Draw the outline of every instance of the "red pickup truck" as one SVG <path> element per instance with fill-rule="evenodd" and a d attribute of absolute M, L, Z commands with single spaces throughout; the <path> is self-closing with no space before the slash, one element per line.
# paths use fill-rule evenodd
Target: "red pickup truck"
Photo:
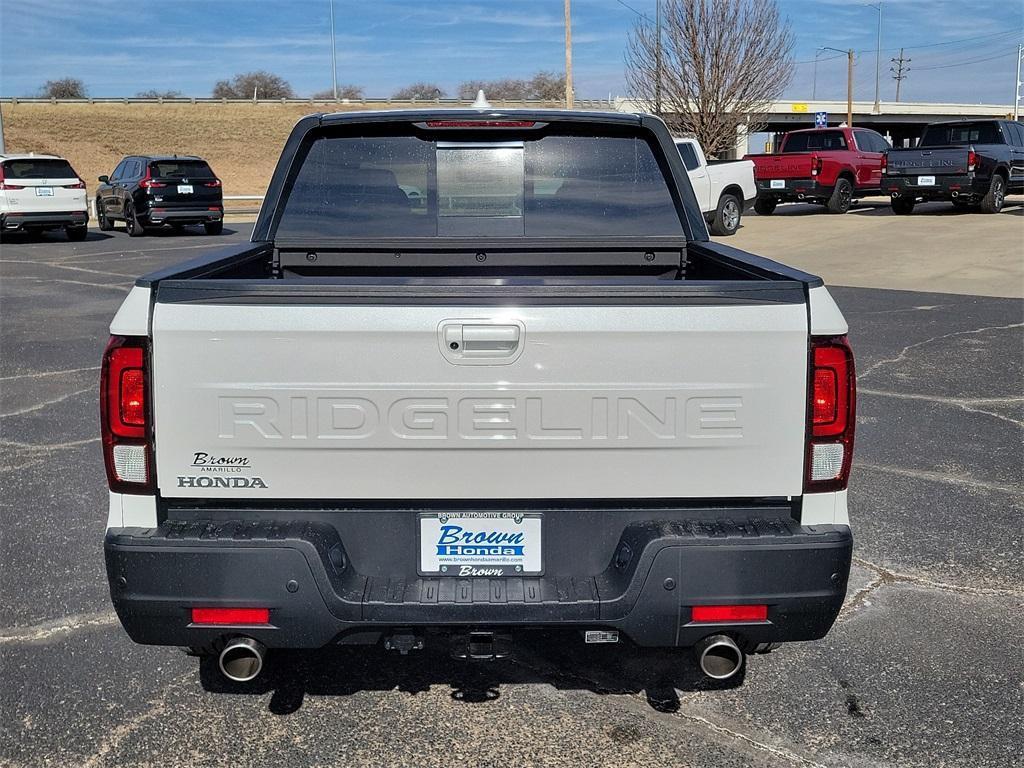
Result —
<path fill-rule="evenodd" d="M 882 160 L 890 146 L 885 138 L 876 132 L 861 128 L 838 127 L 793 131 L 785 135 L 777 153 L 748 155 L 743 159 L 753 160 L 757 195 L 754 207 L 759 215 L 770 215 L 779 202 L 815 202 L 825 205 L 829 213 L 846 213 L 855 197 L 866 194 L 880 193 Z"/>

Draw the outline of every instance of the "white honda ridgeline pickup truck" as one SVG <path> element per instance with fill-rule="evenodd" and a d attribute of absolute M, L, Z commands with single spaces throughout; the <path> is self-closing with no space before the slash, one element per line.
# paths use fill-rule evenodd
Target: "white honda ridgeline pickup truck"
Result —
<path fill-rule="evenodd" d="M 663 122 L 648 115 L 481 109 L 313 115 L 299 120 L 285 146 L 250 241 L 141 277 L 115 316 L 102 367 L 102 436 L 111 497 L 104 551 L 113 604 L 132 640 L 215 655 L 226 677 L 241 682 L 259 675 L 267 649 L 377 643 L 404 653 L 445 634 L 457 657 L 501 656 L 516 629 L 568 630 L 582 642 L 692 648 L 705 675 L 726 680 L 743 668 L 746 654 L 827 634 L 845 598 L 852 548 L 846 497 L 854 434 L 854 368 L 843 316 L 818 277 L 711 241 L 680 156 Z"/>

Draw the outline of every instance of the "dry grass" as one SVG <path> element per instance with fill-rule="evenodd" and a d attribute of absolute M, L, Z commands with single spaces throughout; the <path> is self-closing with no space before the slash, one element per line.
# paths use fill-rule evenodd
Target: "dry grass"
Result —
<path fill-rule="evenodd" d="M 321 106 L 297 104 L 260 105 L 217 104 L 175 105 L 147 104 L 19 104 L 4 104 L 4 124 L 7 152 L 53 153 L 66 157 L 94 192 L 100 174 L 109 174 L 125 154 L 194 154 L 205 158 L 224 182 L 225 194 L 264 194 L 284 142 L 295 122 L 303 115 L 325 109 Z M 359 105 L 360 110 L 384 105 Z"/>

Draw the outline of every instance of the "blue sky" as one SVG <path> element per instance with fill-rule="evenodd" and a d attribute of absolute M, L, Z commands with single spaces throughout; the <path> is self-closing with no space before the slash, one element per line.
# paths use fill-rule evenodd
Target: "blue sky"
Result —
<path fill-rule="evenodd" d="M 148 88 L 180 90 L 187 95 L 208 96 L 215 81 L 251 69 L 268 69 L 288 79 L 300 96 L 330 87 L 329 3 L 321 0 L 0 0 L 0 96 L 32 95 L 48 79 L 71 76 L 84 80 L 93 96 L 127 96 Z M 360 84 L 370 96 L 387 95 L 408 82 L 428 79 L 453 92 L 461 80 L 528 76 L 537 70 L 563 70 L 563 0 L 335 0 L 339 82 Z M 883 17 L 882 96 L 892 100 L 896 83 L 889 77 L 889 58 L 904 45 L 912 68 L 902 88 L 903 101 L 1012 102 L 1016 45 L 1024 39 L 1024 1 L 966 2 L 959 0 L 885 0 Z M 780 0 L 781 11 L 790 19 L 796 36 L 796 73 L 787 95 L 793 98 L 810 98 L 817 46 L 858 49 L 855 97 L 870 99 L 874 94 L 876 10 L 856 0 Z M 573 0 L 574 70 L 578 97 L 597 98 L 625 94 L 623 54 L 627 32 L 639 16 L 617 0 Z M 824 51 L 817 66 L 817 97 L 845 98 L 845 57 Z M 655 0 L 623 0 L 635 10 L 653 18 Z"/>

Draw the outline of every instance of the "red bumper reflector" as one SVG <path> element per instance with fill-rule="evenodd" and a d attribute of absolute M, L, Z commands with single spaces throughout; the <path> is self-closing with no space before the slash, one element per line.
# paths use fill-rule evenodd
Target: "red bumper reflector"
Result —
<path fill-rule="evenodd" d="M 695 622 L 727 622 L 750 621 L 762 621 L 767 620 L 767 605 L 752 604 L 748 605 L 723 605 L 693 606 L 691 620 Z"/>
<path fill-rule="evenodd" d="M 265 608 L 191 608 L 192 623 L 199 624 L 240 625 L 248 625 L 269 624 L 269 609 Z"/>

